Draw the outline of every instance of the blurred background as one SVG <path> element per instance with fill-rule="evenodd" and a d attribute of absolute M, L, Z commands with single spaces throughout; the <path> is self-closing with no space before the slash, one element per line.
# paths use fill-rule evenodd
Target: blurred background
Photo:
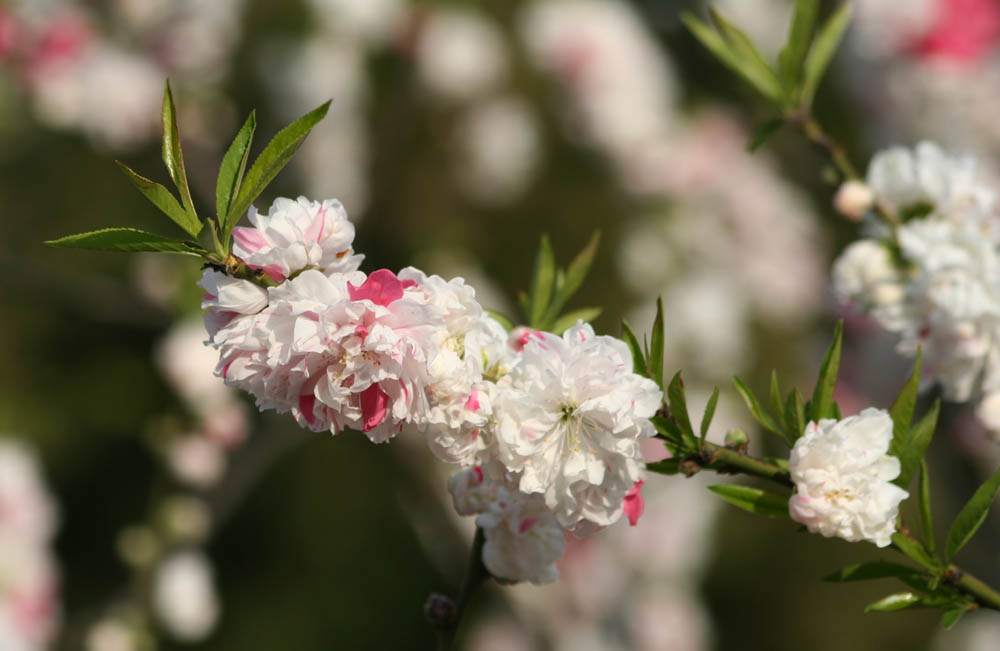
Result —
<path fill-rule="evenodd" d="M 750 131 L 773 116 L 755 94 L 710 58 L 679 24 L 680 10 L 704 11 L 695 0 L 481 0 L 0 0 L 0 451 L 0 651 L 202 649 L 427 649 L 434 643 L 421 609 L 429 592 L 458 593 L 473 523 L 454 516 L 445 489 L 446 468 L 414 438 L 376 447 L 357 434 L 310 435 L 288 418 L 262 414 L 211 376 L 215 354 L 202 346 L 197 264 L 190 259 L 48 249 L 43 240 L 117 224 L 179 235 L 123 178 L 114 159 L 166 183 L 159 152 L 159 110 L 164 77 L 172 82 L 194 201 L 206 211 L 213 205 L 217 163 L 249 110 L 257 108 L 257 151 L 281 126 L 331 97 L 332 110 L 258 204 L 263 210 L 273 196 L 339 197 L 356 225 L 365 270 L 415 265 L 430 273 L 467 278 L 484 305 L 512 315 L 516 290 L 526 287 L 539 238 L 547 232 L 565 264 L 598 229 L 603 235 L 595 269 L 571 307 L 603 306 L 596 330 L 618 336 L 622 317 L 645 332 L 658 295 L 666 305 L 668 374 L 682 368 L 696 411 L 716 384 L 724 392 L 710 439 L 738 426 L 752 433 L 754 452 L 779 454 L 757 431 L 729 383 L 735 372 L 761 391 L 774 367 L 788 385 L 809 389 L 837 318 L 848 319 L 839 398 L 845 413 L 889 404 L 910 371 L 890 337 L 831 298 L 828 265 L 858 229 L 832 211 L 833 184 L 825 158 L 787 128 L 753 156 L 745 152 Z M 567 547 L 558 584 L 489 588 L 476 600 L 461 633 L 463 648 L 484 650 L 670 650 L 995 649 L 1000 619 L 975 612 L 943 635 L 932 612 L 862 615 L 863 605 L 895 589 L 895 585 L 821 585 L 820 576 L 877 555 L 874 547 L 797 534 L 792 523 L 764 520 L 722 505 L 703 488 L 719 477 L 649 477 L 645 515 L 637 528 L 620 525 Z M 855 23 L 818 96 L 817 114 L 862 169 L 877 148 L 934 138 L 952 152 L 978 155 L 983 172 L 995 180 L 1000 142 L 1000 4 L 992 0 L 855 0 Z M 930 455 L 941 531 L 1000 457 L 996 440 L 965 406 L 948 405 Z M 783 42 L 791 4 L 782 0 L 720 0 L 714 3 L 773 56 Z M 959 560 L 970 569 L 1000 583 L 1000 523 L 992 518 Z"/>

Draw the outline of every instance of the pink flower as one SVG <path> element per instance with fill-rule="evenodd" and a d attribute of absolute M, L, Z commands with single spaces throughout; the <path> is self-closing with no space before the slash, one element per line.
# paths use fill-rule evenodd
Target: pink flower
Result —
<path fill-rule="evenodd" d="M 932 27 L 915 43 L 913 50 L 918 57 L 946 59 L 968 63 L 979 62 L 995 48 L 1000 40 L 1000 5 L 994 0 L 938 0 L 937 15 Z"/>

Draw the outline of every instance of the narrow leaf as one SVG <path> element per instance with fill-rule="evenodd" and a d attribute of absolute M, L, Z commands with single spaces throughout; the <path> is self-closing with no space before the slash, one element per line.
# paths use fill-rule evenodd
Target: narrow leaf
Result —
<path fill-rule="evenodd" d="M 174 197 L 167 188 L 138 174 L 121 161 L 115 161 L 136 188 L 159 209 L 184 230 L 193 237 L 196 237 L 202 228 L 201 222 L 191 217 Z"/>
<path fill-rule="evenodd" d="M 788 394 L 785 410 L 786 420 L 788 428 L 788 440 L 791 446 L 804 434 L 806 425 L 805 410 L 801 393 L 796 387 Z"/>
<path fill-rule="evenodd" d="M 911 424 L 916 405 L 920 380 L 920 373 L 922 352 L 918 349 L 913 371 L 890 408 L 890 414 L 893 424 L 893 436 L 889 450 L 890 455 L 901 458 L 906 450 L 909 439 Z"/>
<path fill-rule="evenodd" d="M 754 152 L 758 149 L 776 132 L 785 124 L 785 120 L 779 117 L 767 121 L 756 127 L 752 133 L 747 146 L 748 152 Z"/>
<path fill-rule="evenodd" d="M 729 43 L 740 63 L 743 74 L 763 95 L 775 101 L 780 101 L 782 94 L 781 84 L 775 73 L 749 37 L 716 10 L 710 9 L 710 15 L 718 27 L 721 34 Z"/>
<path fill-rule="evenodd" d="M 508 317 L 499 312 L 485 307 L 484 309 L 490 317 L 502 325 L 507 332 L 509 332 L 513 330 L 515 326 L 512 320 Z"/>
<path fill-rule="evenodd" d="M 700 439 L 702 443 L 704 443 L 713 418 L 715 413 L 719 396 L 719 391 L 718 387 L 715 387 L 707 404 L 700 426 Z"/>
<path fill-rule="evenodd" d="M 864 612 L 888 612 L 902 610 L 922 606 L 920 597 L 911 592 L 902 592 L 890 595 L 870 604 L 866 607 Z"/>
<path fill-rule="evenodd" d="M 833 395 L 838 376 L 842 345 L 842 334 L 843 322 L 839 320 L 835 327 L 833 341 L 825 356 L 821 365 L 811 402 L 812 407 L 807 416 L 807 420 L 816 421 L 833 416 L 832 406 L 833 400 Z"/>
<path fill-rule="evenodd" d="M 575 325 L 581 320 L 588 323 L 597 318 L 602 312 L 602 308 L 596 307 L 583 308 L 569 312 L 562 316 L 551 325 L 550 331 L 555 334 L 560 335 L 569 328 Z"/>
<path fill-rule="evenodd" d="M 966 608 L 959 608 L 957 609 L 949 610 L 944 613 L 940 621 L 943 628 L 947 630 L 953 627 L 967 610 Z"/>
<path fill-rule="evenodd" d="M 876 561 L 847 566 L 823 578 L 824 581 L 833 582 L 846 582 L 870 580 L 886 578 L 904 578 L 915 574 L 919 574 L 919 570 L 896 563 L 881 561 Z"/>
<path fill-rule="evenodd" d="M 713 28 L 688 12 L 683 12 L 681 16 L 681 20 L 696 39 L 707 49 L 724 65 L 736 73 L 759 92 L 775 102 L 781 102 L 780 88 L 776 84 L 770 85 L 766 82 L 754 77 L 753 70 Z"/>
<path fill-rule="evenodd" d="M 760 489 L 732 484 L 710 486 L 709 490 L 718 495 L 731 504 L 747 511 L 768 517 L 783 518 L 789 518 L 788 505 L 788 497 L 766 492 Z"/>
<path fill-rule="evenodd" d="M 652 378 L 662 390 L 664 387 L 663 375 L 664 357 L 664 344 L 665 334 L 663 302 L 662 297 L 657 297 L 657 311 L 651 334 L 651 342 L 647 364 L 647 368 L 652 373 Z"/>
<path fill-rule="evenodd" d="M 163 133 L 162 148 L 162 157 L 171 178 L 180 193 L 181 202 L 191 221 L 196 222 L 200 221 L 195 210 L 189 189 L 176 119 L 176 110 L 169 81 L 166 79 L 162 107 L 162 129 Z"/>
<path fill-rule="evenodd" d="M 660 435 L 666 440 L 682 446 L 686 449 L 694 447 L 685 442 L 685 436 L 678 424 L 673 419 L 660 416 L 653 416 L 650 420 Z"/>
<path fill-rule="evenodd" d="M 793 18 L 790 24 L 787 42 L 778 57 L 780 77 L 784 87 L 790 94 L 796 90 L 802 75 L 803 64 L 811 43 L 813 33 L 818 19 L 819 9 L 819 0 L 797 0 L 795 7 Z"/>
<path fill-rule="evenodd" d="M 248 160 L 251 144 L 256 127 L 255 112 L 252 111 L 232 142 L 221 163 L 217 179 L 216 196 L 216 209 L 218 219 L 223 228 L 223 239 L 228 241 L 229 235 L 235 223 L 226 222 L 234 198 L 238 195 Z"/>
<path fill-rule="evenodd" d="M 770 385 L 770 391 L 769 395 L 771 402 L 771 407 L 773 408 L 779 423 L 784 422 L 785 418 L 785 410 L 782 402 L 779 382 L 776 370 L 772 370 Z"/>
<path fill-rule="evenodd" d="M 243 180 L 235 201 L 231 203 L 225 222 L 230 229 L 235 225 L 253 202 L 274 178 L 287 164 L 314 126 L 325 117 L 331 102 L 327 102 L 295 121 L 277 133 L 257 158 Z"/>
<path fill-rule="evenodd" d="M 804 77 L 800 101 L 803 108 L 808 108 L 811 104 L 819 84 L 831 60 L 839 45 L 850 22 L 852 10 L 852 2 L 843 2 L 820 29 L 806 58 L 804 65 Z"/>
<path fill-rule="evenodd" d="M 951 527 L 947 539 L 945 557 L 947 561 L 951 560 L 973 536 L 983 523 L 1000 487 L 1000 468 L 989 479 L 978 488 L 972 497 L 959 513 Z"/>
<path fill-rule="evenodd" d="M 106 251 L 139 252 L 155 252 L 174 253 L 200 256 L 209 252 L 193 242 L 181 241 L 131 228 L 108 228 L 95 231 L 68 236 L 45 242 L 51 246 Z"/>
<path fill-rule="evenodd" d="M 645 358 L 640 344 L 633 330 L 627 322 L 622 321 L 622 334 L 623 338 L 630 350 L 632 356 L 633 366 L 633 372 L 644 377 L 650 377 L 645 362 Z"/>
<path fill-rule="evenodd" d="M 600 240 L 600 232 L 596 231 L 592 236 L 589 242 L 571 262 L 564 275 L 561 282 L 557 282 L 557 290 L 545 314 L 544 321 L 546 325 L 552 323 L 558 316 L 560 311 L 581 286 L 591 267 L 597 251 Z"/>
<path fill-rule="evenodd" d="M 923 536 L 925 546 L 931 555 L 936 555 L 936 547 L 931 510 L 930 491 L 930 483 L 927 465 L 925 460 L 921 458 L 920 463 L 921 470 L 919 488 L 919 507 L 921 515 L 921 523 Z"/>
<path fill-rule="evenodd" d="M 680 371 L 678 371 L 673 377 L 667 389 L 667 394 L 670 413 L 684 435 L 685 442 L 693 448 L 696 442 L 693 428 L 691 424 L 687 407 L 685 391 Z"/>
<path fill-rule="evenodd" d="M 680 458 L 678 457 L 674 457 L 646 464 L 646 469 L 651 472 L 666 475 L 674 475 L 680 472 L 679 468 Z"/>
<path fill-rule="evenodd" d="M 530 311 L 526 316 L 529 326 L 538 329 L 544 329 L 542 320 L 551 297 L 556 275 L 556 267 L 554 255 L 548 236 L 544 234 L 541 239 L 540 246 L 535 262 L 529 293 Z"/>
<path fill-rule="evenodd" d="M 936 428 L 938 416 L 940 409 L 940 401 L 938 398 L 924 417 L 910 429 L 908 437 L 899 455 L 901 468 L 900 475 L 892 482 L 905 489 L 906 489 L 925 455 Z"/>
<path fill-rule="evenodd" d="M 892 542 L 896 549 L 925 568 L 934 570 L 940 567 L 940 563 L 930 556 L 920 543 L 908 537 L 902 535 L 898 533 L 894 533 L 892 537 Z"/>
<path fill-rule="evenodd" d="M 751 413 L 760 425 L 770 432 L 778 436 L 788 442 L 782 429 L 778 426 L 770 415 L 762 409 L 757 399 L 747 385 L 738 377 L 734 376 L 733 381 L 737 391 L 743 399 Z"/>

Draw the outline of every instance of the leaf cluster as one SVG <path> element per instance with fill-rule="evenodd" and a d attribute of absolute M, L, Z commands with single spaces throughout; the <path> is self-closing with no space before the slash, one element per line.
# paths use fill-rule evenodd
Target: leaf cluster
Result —
<path fill-rule="evenodd" d="M 547 235 L 542 235 L 539 251 L 536 257 L 529 290 L 519 292 L 518 301 L 524 323 L 532 329 L 561 334 L 580 320 L 588 323 L 599 316 L 602 310 L 598 307 L 588 307 L 562 312 L 568 301 L 580 288 L 592 265 L 599 245 L 600 233 L 595 232 L 587 244 L 565 268 L 557 266 L 553 249 Z M 493 316 L 509 330 L 513 328 L 513 320 L 491 311 Z"/>
<path fill-rule="evenodd" d="M 256 128 L 255 112 L 251 112 L 224 156 L 217 176 L 215 217 L 199 217 L 191 193 L 180 139 L 174 100 L 168 79 L 165 84 L 162 108 L 162 159 L 180 200 L 166 187 L 139 174 L 120 161 L 116 162 L 135 187 L 155 206 L 190 237 L 179 239 L 146 232 L 132 228 L 108 228 L 67 236 L 46 242 L 53 246 L 108 251 L 176 253 L 199 256 L 210 264 L 229 267 L 240 264 L 228 255 L 232 230 L 246 211 L 281 170 L 285 167 L 313 127 L 326 115 L 330 102 L 325 103 L 279 131 L 246 171 L 250 148 Z"/>
<path fill-rule="evenodd" d="M 819 0 L 797 0 L 789 26 L 787 39 L 775 63 L 768 62 L 749 36 L 714 8 L 709 10 L 710 22 L 703 21 L 690 12 L 684 12 L 680 17 L 692 35 L 724 65 L 730 69 L 782 112 L 783 116 L 768 121 L 759 127 L 750 139 L 749 149 L 754 150 L 787 121 L 786 116 L 809 113 L 816 91 L 850 23 L 852 4 L 845 1 L 820 25 Z"/>

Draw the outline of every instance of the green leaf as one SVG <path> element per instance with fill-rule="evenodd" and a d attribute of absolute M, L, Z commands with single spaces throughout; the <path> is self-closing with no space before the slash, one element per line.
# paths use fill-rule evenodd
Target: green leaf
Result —
<path fill-rule="evenodd" d="M 1000 487 L 1000 468 L 991 477 L 978 488 L 972 497 L 959 513 L 951 527 L 947 539 L 945 555 L 946 561 L 950 561 L 957 553 L 973 536 L 983 523 Z"/>
<path fill-rule="evenodd" d="M 824 418 L 831 418 L 833 414 L 832 406 L 833 402 L 833 395 L 838 376 L 842 345 L 842 336 L 843 322 L 839 320 L 835 327 L 833 342 L 827 352 L 821 365 L 811 402 L 812 407 L 807 416 L 810 421 L 818 421 Z"/>
<path fill-rule="evenodd" d="M 820 29 L 806 58 L 804 65 L 804 77 L 800 101 L 803 108 L 811 106 L 817 88 L 831 60 L 839 45 L 850 22 L 852 11 L 852 2 L 843 2 Z"/>
<path fill-rule="evenodd" d="M 251 144 L 256 127 L 255 111 L 252 111 L 232 142 L 221 163 L 217 179 L 216 196 L 216 208 L 218 220 L 223 229 L 223 239 L 228 241 L 230 232 L 235 224 L 228 221 L 230 210 L 234 197 L 238 196 L 248 160 Z"/>
<path fill-rule="evenodd" d="M 941 626 L 946 630 L 951 629 L 968 609 L 966 608 L 958 608 L 956 609 L 948 610 L 942 615 L 941 622 Z"/>
<path fill-rule="evenodd" d="M 653 416 L 650 420 L 660 435 L 666 440 L 678 445 L 683 446 L 686 451 L 693 447 L 685 443 L 685 436 L 678 424 L 673 419 L 661 416 Z"/>
<path fill-rule="evenodd" d="M 627 322 L 622 321 L 622 334 L 623 338 L 630 350 L 633 362 L 633 372 L 644 377 L 651 377 L 646 367 L 644 354 L 637 338 L 633 330 Z"/>
<path fill-rule="evenodd" d="M 667 389 L 667 396 L 669 403 L 669 408 L 670 414 L 679 427 L 684 437 L 684 442 L 693 449 L 696 445 L 696 439 L 687 408 L 685 390 L 680 370 L 673 377 Z"/>
<path fill-rule="evenodd" d="M 646 464 L 646 469 L 651 472 L 666 475 L 674 475 L 680 472 L 679 466 L 680 462 L 680 457 L 674 457 Z"/>
<path fill-rule="evenodd" d="M 796 387 L 788 395 L 785 410 L 786 423 L 788 430 L 788 441 L 791 446 L 804 434 L 806 425 L 805 410 L 801 393 Z"/>
<path fill-rule="evenodd" d="M 713 9 L 709 9 L 711 17 L 716 24 L 720 32 L 729 43 L 730 47 L 740 62 L 743 75 L 765 96 L 775 101 L 780 101 L 782 94 L 781 84 L 771 67 L 748 36 L 728 20 L 719 12 Z"/>
<path fill-rule="evenodd" d="M 684 12 L 680 15 L 682 21 L 695 38 L 701 42 L 720 62 L 736 73 L 759 92 L 766 97 L 777 103 L 781 103 L 782 97 L 781 89 L 773 72 L 768 68 L 766 73 L 761 71 L 751 59 L 743 57 L 710 26 L 700 20 L 689 12 Z"/>
<path fill-rule="evenodd" d="M 652 378 L 662 390 L 664 387 L 663 375 L 664 357 L 664 342 L 665 334 L 663 302 L 662 297 L 657 297 L 657 311 L 651 334 L 651 342 L 649 354 L 647 361 L 647 368 L 652 373 Z"/>
<path fill-rule="evenodd" d="M 758 149 L 776 132 L 785 124 L 785 120 L 779 117 L 767 121 L 756 127 L 752 133 L 746 149 L 752 153 Z"/>
<path fill-rule="evenodd" d="M 910 592 L 901 592 L 890 595 L 870 604 L 866 607 L 864 612 L 889 612 L 924 606 L 920 597 Z"/>
<path fill-rule="evenodd" d="M 925 455 L 936 428 L 938 416 L 940 409 L 940 399 L 934 401 L 934 403 L 928 413 L 916 424 L 909 431 L 907 439 L 898 457 L 900 461 L 901 468 L 900 475 L 892 482 L 902 488 L 906 489 Z"/>
<path fill-rule="evenodd" d="M 555 293 L 543 319 L 544 330 L 556 320 L 560 311 L 581 286 L 591 267 L 597 251 L 600 240 L 600 232 L 596 231 L 592 236 L 589 242 L 571 262 L 564 276 L 557 278 Z"/>
<path fill-rule="evenodd" d="M 921 470 L 918 496 L 922 529 L 925 547 L 931 555 L 936 555 L 936 548 L 931 509 L 930 492 L 930 483 L 927 465 L 925 460 L 921 458 L 920 463 Z"/>
<path fill-rule="evenodd" d="M 51 246 L 106 251 L 137 252 L 156 252 L 173 253 L 200 256 L 207 254 L 206 250 L 193 242 L 181 241 L 131 228 L 108 228 L 95 231 L 67 236 L 45 242 Z"/>
<path fill-rule="evenodd" d="M 824 581 L 833 582 L 846 582 L 870 580 L 886 578 L 902 578 L 909 577 L 920 572 L 913 568 L 896 563 L 881 561 L 875 561 L 847 566 L 823 578 Z"/>
<path fill-rule="evenodd" d="M 169 82 L 166 79 L 162 107 L 162 128 L 163 132 L 162 151 L 162 157 L 171 178 L 180 193 L 181 202 L 192 223 L 201 223 L 193 204 L 188 184 L 176 119 L 176 111 Z"/>
<path fill-rule="evenodd" d="M 488 308 L 483 308 L 486 313 L 492 318 L 503 326 L 508 333 L 513 330 L 515 326 L 512 320 L 508 317 L 498 312 Z"/>
<path fill-rule="evenodd" d="M 700 440 L 703 444 L 706 438 L 710 425 L 715 413 L 719 396 L 719 391 L 718 387 L 715 387 L 707 404 L 700 426 Z"/>
<path fill-rule="evenodd" d="M 793 18 L 790 24 L 787 42 L 778 55 L 779 73 L 784 87 L 790 96 L 795 92 L 802 77 L 803 64 L 809 48 L 818 18 L 819 10 L 819 0 L 797 0 L 795 7 Z"/>
<path fill-rule="evenodd" d="M 196 219 L 192 220 L 190 216 L 178 202 L 167 188 L 138 174 L 121 161 L 115 161 L 136 188 L 159 209 L 184 230 L 193 237 L 196 237 L 202 228 L 202 224 Z"/>
<path fill-rule="evenodd" d="M 892 536 L 892 544 L 902 553 L 925 568 L 935 570 L 939 568 L 940 564 L 937 560 L 930 556 L 920 543 L 910 538 L 895 532 Z"/>
<path fill-rule="evenodd" d="M 253 202 L 273 179 L 287 164 L 314 126 L 325 117 L 331 102 L 327 102 L 293 122 L 277 133 L 256 159 L 243 180 L 235 201 L 231 203 L 225 222 L 231 229 L 239 220 Z"/>
<path fill-rule="evenodd" d="M 788 505 L 788 497 L 775 494 L 754 488 L 732 484 L 710 486 L 709 490 L 718 495 L 731 504 L 747 511 L 768 517 L 783 518 L 789 518 Z"/>
<path fill-rule="evenodd" d="M 920 379 L 922 352 L 918 349 L 913 371 L 896 398 L 889 411 L 893 424 L 893 435 L 889 450 L 889 455 L 902 459 L 908 444 L 910 436 L 910 428 L 917 401 Z"/>
<path fill-rule="evenodd" d="M 757 399 L 747 385 L 737 376 L 733 376 L 733 381 L 737 391 L 743 399 L 752 414 L 760 425 L 770 432 L 778 436 L 788 442 L 784 433 L 769 414 L 762 409 Z"/>
<path fill-rule="evenodd" d="M 771 405 L 776 415 L 778 422 L 781 423 L 785 421 L 785 410 L 782 402 L 779 382 L 776 370 L 772 370 L 770 385 L 770 391 L 769 396 L 771 401 Z"/>
<path fill-rule="evenodd" d="M 551 298 L 556 276 L 556 267 L 554 255 L 548 236 L 542 235 L 539 250 L 535 260 L 534 269 L 529 292 L 530 311 L 526 316 L 529 326 L 536 329 L 543 329 L 543 316 Z"/>
<path fill-rule="evenodd" d="M 555 334 L 560 335 L 569 328 L 577 324 L 579 320 L 589 323 L 598 317 L 602 313 L 602 308 L 596 307 L 583 308 L 569 312 L 561 317 L 550 327 L 550 331 Z"/>

